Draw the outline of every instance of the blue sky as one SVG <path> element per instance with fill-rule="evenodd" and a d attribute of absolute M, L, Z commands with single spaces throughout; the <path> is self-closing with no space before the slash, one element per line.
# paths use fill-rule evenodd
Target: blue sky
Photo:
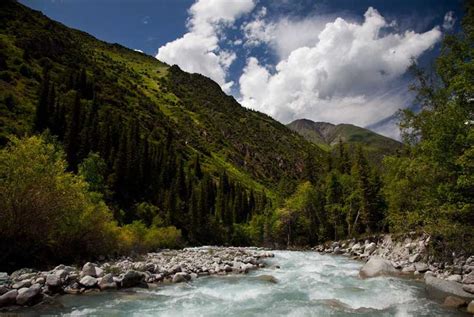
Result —
<path fill-rule="evenodd" d="M 303 117 L 317 121 L 342 122 L 365 126 L 388 136 L 399 137 L 393 115 L 397 110 L 412 105 L 413 96 L 407 90 L 409 79 L 406 69 L 411 59 L 428 66 L 436 55 L 444 33 L 457 31 L 462 13 L 462 0 L 441 1 L 295 0 L 107 0 L 20 0 L 25 4 L 68 26 L 82 30 L 108 42 L 115 42 L 157 57 L 170 64 L 177 64 L 184 70 L 201 73 L 217 81 L 226 92 L 235 96 L 244 106 L 264 112 L 284 123 Z"/>

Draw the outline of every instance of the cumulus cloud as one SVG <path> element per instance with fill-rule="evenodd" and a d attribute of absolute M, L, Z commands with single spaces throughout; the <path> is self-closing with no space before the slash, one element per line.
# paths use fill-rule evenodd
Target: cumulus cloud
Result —
<path fill-rule="evenodd" d="M 445 14 L 443 24 L 443 29 L 447 30 L 448 31 L 452 29 L 453 29 L 456 19 L 453 11 L 449 11 Z"/>
<path fill-rule="evenodd" d="M 241 97 L 240 101 L 244 106 L 264 112 L 283 122 L 304 117 L 316 120 L 337 123 L 347 122 L 363 126 L 369 125 L 391 115 L 408 101 L 405 85 L 396 85 L 400 78 L 406 71 L 412 60 L 417 58 L 424 52 L 432 47 L 442 36 L 438 27 L 424 33 L 408 31 L 401 34 L 395 33 L 391 28 L 394 24 L 387 22 L 374 8 L 369 8 L 365 14 L 363 23 L 351 22 L 338 18 L 322 27 L 316 38 L 309 36 L 301 40 L 304 46 L 296 47 L 285 53 L 290 47 L 281 50 L 281 56 L 285 56 L 276 66 L 274 72 L 260 63 L 256 57 L 249 58 L 239 80 Z M 302 22 L 301 30 L 305 30 L 304 23 L 310 22 Z"/>
<path fill-rule="evenodd" d="M 220 40 L 224 39 L 223 32 L 224 28 L 232 26 L 236 19 L 243 15 L 252 11 L 255 6 L 254 0 L 197 0 L 189 10 L 190 17 L 187 23 L 188 32 L 181 37 L 160 47 L 156 56 L 160 60 L 169 64 L 176 64 L 186 71 L 195 73 L 199 73 L 209 77 L 219 83 L 224 91 L 228 92 L 233 84 L 233 81 L 226 82 L 227 70 L 236 57 L 235 53 L 222 49 L 219 45 Z"/>
<path fill-rule="evenodd" d="M 319 40 L 319 33 L 324 29 L 325 25 L 334 18 L 331 16 L 313 16 L 302 19 L 293 19 L 288 17 L 284 17 L 275 21 L 269 21 L 266 17 L 266 9 L 262 8 L 255 16 L 254 19 L 242 25 L 241 29 L 243 30 L 245 42 L 245 45 L 251 47 L 266 44 L 273 48 L 277 54 L 279 58 L 287 58 L 292 51 L 303 46 L 314 46 Z"/>

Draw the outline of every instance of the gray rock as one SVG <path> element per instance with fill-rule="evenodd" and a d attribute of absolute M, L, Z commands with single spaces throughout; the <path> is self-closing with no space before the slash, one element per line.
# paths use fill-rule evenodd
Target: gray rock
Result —
<path fill-rule="evenodd" d="M 18 291 L 18 294 L 16 298 L 16 303 L 19 305 L 32 305 L 40 301 L 42 297 L 41 291 L 41 287 L 39 284 L 35 284 L 28 288 L 23 288 Z"/>
<path fill-rule="evenodd" d="M 455 308 L 460 308 L 466 306 L 467 306 L 467 302 L 463 299 L 455 296 L 447 296 L 443 304 L 444 307 Z"/>
<path fill-rule="evenodd" d="M 278 279 L 271 275 L 260 275 L 256 277 L 257 279 L 265 282 L 274 283 L 274 284 L 278 283 Z"/>
<path fill-rule="evenodd" d="M 46 278 L 46 285 L 49 287 L 53 288 L 57 288 L 61 286 L 62 285 L 62 281 L 60 277 L 55 274 L 48 274 Z"/>
<path fill-rule="evenodd" d="M 463 284 L 474 284 L 474 272 L 471 272 L 471 273 L 464 275 L 462 281 Z"/>
<path fill-rule="evenodd" d="M 95 264 L 88 262 L 83 266 L 81 274 L 81 276 L 88 276 L 86 275 L 93 277 L 97 277 L 96 266 Z"/>
<path fill-rule="evenodd" d="M 421 255 L 418 253 L 417 253 L 413 254 L 413 255 L 409 257 L 409 262 L 412 263 L 417 262 L 421 260 Z"/>
<path fill-rule="evenodd" d="M 356 243 L 356 244 L 352 246 L 351 251 L 352 252 L 360 251 L 361 247 L 360 243 Z"/>
<path fill-rule="evenodd" d="M 116 289 L 117 287 L 117 285 L 113 278 L 113 274 L 109 273 L 102 277 L 98 283 L 99 288 L 102 290 L 112 289 Z"/>
<path fill-rule="evenodd" d="M 469 299 L 474 299 L 474 295 L 467 292 L 462 288 L 462 284 L 456 282 L 440 279 L 429 275 L 425 275 L 425 286 L 426 290 L 430 296 L 435 298 L 442 299 L 449 295 L 453 295 L 461 298 L 466 300 Z"/>
<path fill-rule="evenodd" d="M 96 267 L 96 273 L 97 277 L 103 277 L 104 275 L 104 270 L 102 268 L 98 267 Z"/>
<path fill-rule="evenodd" d="M 16 298 L 18 294 L 18 291 L 16 290 L 11 290 L 0 296 L 0 307 L 6 307 L 4 306 L 14 305 L 16 302 Z"/>
<path fill-rule="evenodd" d="M 474 294 L 474 284 L 466 284 L 462 286 L 463 290 L 469 293 Z"/>
<path fill-rule="evenodd" d="M 84 286 L 88 288 L 92 288 L 92 287 L 96 286 L 97 282 L 97 279 L 94 277 L 87 275 L 81 279 L 79 283 Z"/>
<path fill-rule="evenodd" d="M 69 272 L 65 271 L 67 270 L 62 269 L 54 271 L 54 275 L 58 277 L 59 279 L 63 280 L 67 278 Z"/>
<path fill-rule="evenodd" d="M 454 274 L 449 276 L 445 279 L 448 281 L 459 282 L 461 282 L 462 278 L 462 276 L 458 274 Z"/>
<path fill-rule="evenodd" d="M 364 264 L 359 273 L 361 278 L 368 278 L 383 275 L 393 275 L 398 272 L 392 265 L 390 261 L 381 258 L 375 257 L 371 257 L 368 262 Z"/>
<path fill-rule="evenodd" d="M 467 313 L 474 314 L 474 300 L 472 300 L 468 305 L 467 309 Z"/>
<path fill-rule="evenodd" d="M 373 242 L 369 244 L 365 247 L 364 252 L 365 253 L 369 254 L 369 255 L 373 253 L 376 249 L 377 245 Z"/>
<path fill-rule="evenodd" d="M 141 285 L 144 281 L 145 277 L 145 275 L 140 272 L 135 271 L 131 270 L 132 271 L 127 271 L 124 275 L 121 281 L 121 285 L 124 289 L 125 288 L 133 287 Z"/>
<path fill-rule="evenodd" d="M 429 266 L 426 263 L 422 262 L 417 262 L 419 263 L 415 263 L 415 267 L 416 271 L 420 273 L 424 273 L 429 270 Z"/>
<path fill-rule="evenodd" d="M 31 281 L 29 280 L 23 280 L 21 281 L 20 281 L 12 285 L 12 288 L 15 289 L 27 288 L 31 286 Z"/>
<path fill-rule="evenodd" d="M 172 282 L 175 283 L 180 283 L 188 281 L 191 279 L 191 276 L 188 274 L 184 272 L 177 272 L 173 277 Z"/>

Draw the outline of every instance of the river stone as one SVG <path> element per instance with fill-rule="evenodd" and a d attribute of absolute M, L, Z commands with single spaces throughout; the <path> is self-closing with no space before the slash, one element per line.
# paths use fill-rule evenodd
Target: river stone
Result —
<path fill-rule="evenodd" d="M 455 308 L 459 308 L 463 307 L 467 305 L 467 303 L 464 299 L 454 296 L 448 296 L 444 301 L 443 305 L 444 307 Z"/>
<path fill-rule="evenodd" d="M 99 288 L 102 290 L 112 289 L 116 289 L 117 288 L 117 284 L 115 282 L 111 273 L 109 273 L 102 277 L 98 283 Z"/>
<path fill-rule="evenodd" d="M 429 275 L 425 275 L 425 286 L 426 290 L 431 297 L 437 298 L 441 299 L 447 296 L 452 295 L 459 297 L 466 300 L 469 299 L 474 299 L 474 295 L 467 292 L 462 288 L 462 284 L 456 282 L 440 279 Z"/>
<path fill-rule="evenodd" d="M 191 276 L 188 274 L 184 272 L 177 272 L 173 277 L 172 282 L 175 283 L 180 283 L 185 282 L 191 279 Z"/>
<path fill-rule="evenodd" d="M 81 279 L 79 283 L 84 286 L 88 288 L 90 288 L 94 287 L 97 283 L 97 279 L 94 277 L 87 275 Z"/>
<path fill-rule="evenodd" d="M 449 276 L 445 279 L 448 281 L 457 282 L 461 282 L 462 278 L 462 276 L 458 274 L 454 274 Z"/>
<path fill-rule="evenodd" d="M 474 314 L 474 300 L 472 300 L 468 305 L 467 309 L 467 313 Z"/>
<path fill-rule="evenodd" d="M 21 281 L 20 281 L 12 285 L 12 288 L 15 289 L 27 288 L 31 286 L 31 281 L 29 280 L 23 280 Z"/>
<path fill-rule="evenodd" d="M 81 274 L 81 276 L 88 276 L 86 275 L 93 277 L 97 277 L 96 267 L 95 264 L 88 262 L 83 266 Z"/>
<path fill-rule="evenodd" d="M 145 275 L 139 272 L 131 270 L 132 271 L 127 271 L 124 275 L 121 282 L 121 286 L 124 288 L 127 288 L 141 285 L 144 280 L 145 276 Z"/>
<path fill-rule="evenodd" d="M 16 302 L 16 298 L 18 294 L 18 291 L 16 290 L 11 290 L 6 293 L 0 296 L 0 307 L 8 306 L 10 305 L 14 305 Z"/>
<path fill-rule="evenodd" d="M 397 271 L 392 265 L 390 261 L 381 258 L 375 257 L 371 257 L 368 262 L 364 264 L 359 273 L 361 278 L 368 278 L 383 275 L 392 275 L 397 273 Z"/>
<path fill-rule="evenodd" d="M 421 260 L 421 255 L 418 253 L 417 253 L 413 254 L 413 255 L 409 257 L 409 261 L 410 263 L 419 262 L 417 261 Z"/>
<path fill-rule="evenodd" d="M 278 279 L 271 275 L 260 275 L 256 277 L 259 280 L 266 282 L 274 283 L 274 284 L 278 283 Z"/>
<path fill-rule="evenodd" d="M 365 253 L 369 254 L 369 255 L 374 252 L 376 248 L 376 244 L 373 242 L 369 244 L 365 247 L 364 252 Z"/>
<path fill-rule="evenodd" d="M 58 275 L 54 274 L 48 274 L 46 278 L 46 285 L 49 287 L 53 288 L 57 288 L 61 286 L 62 284 L 61 278 Z"/>
<path fill-rule="evenodd" d="M 474 272 L 472 272 L 468 274 L 463 276 L 462 283 L 465 284 L 474 284 Z"/>
<path fill-rule="evenodd" d="M 469 293 L 474 294 L 474 284 L 467 284 L 463 285 L 463 290 Z"/>
<path fill-rule="evenodd" d="M 415 267 L 416 271 L 420 273 L 424 273 L 429 270 L 429 266 L 426 263 L 422 262 L 417 262 L 419 263 L 415 263 Z"/>
<path fill-rule="evenodd" d="M 32 305 L 36 303 L 41 300 L 42 296 L 41 291 L 41 287 L 39 284 L 35 284 L 28 288 L 23 288 L 18 291 L 18 294 L 16 298 L 16 303 L 19 305 Z"/>

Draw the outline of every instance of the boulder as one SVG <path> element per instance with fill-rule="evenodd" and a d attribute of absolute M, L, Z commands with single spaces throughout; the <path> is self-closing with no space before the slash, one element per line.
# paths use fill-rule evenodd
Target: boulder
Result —
<path fill-rule="evenodd" d="M 351 251 L 352 252 L 359 252 L 361 248 L 361 247 L 360 243 L 356 243 L 356 244 L 352 246 Z"/>
<path fill-rule="evenodd" d="M 113 278 L 113 275 L 110 273 L 102 277 L 98 283 L 98 287 L 102 290 L 115 289 L 117 288 L 117 285 Z"/>
<path fill-rule="evenodd" d="M 266 282 L 274 283 L 274 284 L 278 283 L 278 279 L 271 275 L 260 275 L 256 277 L 259 280 Z"/>
<path fill-rule="evenodd" d="M 371 257 L 368 262 L 364 264 L 359 273 L 361 278 L 368 278 L 383 275 L 393 275 L 398 272 L 392 265 L 390 261 L 381 258 Z"/>
<path fill-rule="evenodd" d="M 470 272 L 470 273 L 463 276 L 462 283 L 465 284 L 474 284 L 474 272 Z"/>
<path fill-rule="evenodd" d="M 474 284 L 466 284 L 462 286 L 463 290 L 469 293 L 474 294 Z"/>
<path fill-rule="evenodd" d="M 369 244 L 365 247 L 364 252 L 365 253 L 369 254 L 369 255 L 373 253 L 376 249 L 376 243 L 373 242 Z"/>
<path fill-rule="evenodd" d="M 429 275 L 425 275 L 425 287 L 427 292 L 430 296 L 435 298 L 442 299 L 449 295 L 453 295 L 461 298 L 466 300 L 469 299 L 474 299 L 474 295 L 467 292 L 462 288 L 462 284 L 456 282 L 440 279 Z"/>
<path fill-rule="evenodd" d="M 61 286 L 62 285 L 62 281 L 60 277 L 58 275 L 54 274 L 48 274 L 46 278 L 46 285 L 51 288 L 57 288 Z"/>
<path fill-rule="evenodd" d="M 429 270 L 429 266 L 426 263 L 422 262 L 417 262 L 419 263 L 415 263 L 415 267 L 416 271 L 420 273 L 424 273 Z"/>
<path fill-rule="evenodd" d="M 20 281 L 12 285 L 12 288 L 15 289 L 27 288 L 31 286 L 31 280 L 24 280 Z"/>
<path fill-rule="evenodd" d="M 463 299 L 455 296 L 448 296 L 444 301 L 443 305 L 444 307 L 455 308 L 460 308 L 466 306 L 467 306 L 467 302 Z"/>
<path fill-rule="evenodd" d="M 472 314 L 474 314 L 474 300 L 470 300 L 472 301 L 468 304 L 467 309 L 467 313 Z"/>
<path fill-rule="evenodd" d="M 412 263 L 417 262 L 421 260 L 421 255 L 418 253 L 416 253 L 412 255 L 409 258 L 409 262 Z"/>
<path fill-rule="evenodd" d="M 94 277 L 87 275 L 86 274 L 79 282 L 80 284 L 87 288 L 91 288 L 97 285 L 97 279 Z"/>
<path fill-rule="evenodd" d="M 32 305 L 40 301 L 42 297 L 41 291 L 41 287 L 39 284 L 35 284 L 28 288 L 23 288 L 18 291 L 18 294 L 16 298 L 16 303 L 19 305 Z"/>
<path fill-rule="evenodd" d="M 81 274 L 81 276 L 86 276 L 97 277 L 96 266 L 95 264 L 88 262 L 83 266 Z"/>
<path fill-rule="evenodd" d="M 449 275 L 446 279 L 447 281 L 460 282 L 461 282 L 462 278 L 462 276 L 458 274 L 452 274 L 454 275 Z"/>
<path fill-rule="evenodd" d="M 126 288 L 133 287 L 141 285 L 144 281 L 145 275 L 141 273 L 136 271 L 130 270 L 125 273 L 121 281 L 121 287 Z"/>
<path fill-rule="evenodd" d="M 0 296 L 0 307 L 8 306 L 10 305 L 14 305 L 16 302 L 16 298 L 18 294 L 18 291 L 16 290 L 11 290 Z"/>
<path fill-rule="evenodd" d="M 191 279 L 191 276 L 188 274 L 184 272 L 177 272 L 173 277 L 172 282 L 175 283 L 180 283 L 188 281 Z"/>

